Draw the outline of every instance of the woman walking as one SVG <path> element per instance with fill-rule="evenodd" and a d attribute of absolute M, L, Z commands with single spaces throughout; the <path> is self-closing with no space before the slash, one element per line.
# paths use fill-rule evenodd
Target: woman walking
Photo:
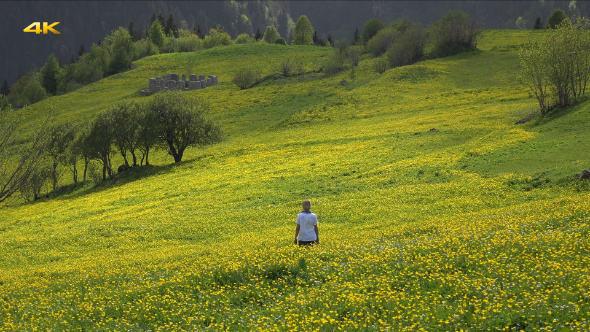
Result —
<path fill-rule="evenodd" d="M 300 246 L 305 246 L 310 245 L 313 243 L 319 244 L 319 233 L 317 225 L 318 223 L 316 214 L 311 212 L 311 202 L 308 200 L 304 200 L 302 203 L 303 211 L 297 215 L 297 224 L 295 232 L 295 239 L 294 243 Z"/>

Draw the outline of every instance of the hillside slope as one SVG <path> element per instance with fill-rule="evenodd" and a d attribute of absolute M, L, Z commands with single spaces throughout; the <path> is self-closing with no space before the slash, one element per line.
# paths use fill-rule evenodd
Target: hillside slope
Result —
<path fill-rule="evenodd" d="M 256 65 L 267 75 L 276 74 L 279 63 L 289 57 L 301 58 L 308 70 L 316 70 L 334 49 L 272 45 L 237 45 L 190 54 L 167 54 L 143 59 L 133 64 L 137 68 L 22 110 L 29 133 L 40 116 L 52 104 L 58 121 L 88 120 L 108 104 L 124 98 L 136 98 L 149 77 L 170 72 L 218 74 L 220 85 L 186 94 L 210 101 L 212 117 L 225 128 L 227 140 L 214 146 L 187 151 L 186 160 L 176 166 L 161 150 L 152 160 L 156 167 L 142 172 L 138 178 L 124 179 L 32 204 L 14 204 L 0 208 L 0 308 L 0 331 L 49 327 L 103 330 L 252 330 L 289 330 L 298 326 L 303 330 L 416 330 L 533 330 L 590 327 L 589 256 L 587 214 L 590 208 L 587 186 L 573 177 L 590 163 L 580 147 L 590 144 L 586 131 L 589 111 L 587 102 L 546 120 L 514 125 L 536 108 L 536 102 L 518 81 L 518 46 L 535 36 L 533 32 L 488 30 L 476 52 L 395 68 L 381 75 L 372 72 L 372 59 L 363 59 L 352 81 L 349 71 L 329 78 L 321 74 L 271 79 L 249 90 L 240 90 L 229 81 L 236 67 Z M 294 221 L 302 199 L 310 199 L 320 221 L 321 245 L 308 251 L 293 247 Z"/>

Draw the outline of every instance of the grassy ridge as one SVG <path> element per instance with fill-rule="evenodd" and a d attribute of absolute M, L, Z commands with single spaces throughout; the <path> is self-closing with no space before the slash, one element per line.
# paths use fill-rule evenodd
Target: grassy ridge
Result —
<path fill-rule="evenodd" d="M 352 81 L 347 73 L 331 77 L 316 74 L 272 80 L 242 92 L 229 82 L 233 68 L 255 64 L 270 76 L 285 57 L 298 56 L 311 71 L 334 50 L 320 48 L 271 45 L 238 45 L 192 54 L 166 54 L 135 62 L 136 69 L 92 84 L 73 93 L 25 109 L 31 128 L 42 110 L 54 102 L 58 121 L 73 121 L 90 117 L 114 100 L 137 95 L 148 77 L 174 71 L 220 75 L 220 85 L 186 94 L 205 97 L 211 104 L 210 115 L 222 124 L 228 137 L 223 143 L 200 150 L 189 150 L 182 164 L 173 166 L 162 152 L 154 156 L 155 167 L 125 179 L 34 204 L 5 206 L 0 211 L 0 267 L 0 330 L 44 329 L 141 330 L 353 330 L 585 330 L 590 326 L 588 282 L 588 192 L 574 177 L 589 161 L 579 148 L 589 143 L 583 120 L 589 113 L 586 103 L 545 121 L 514 125 L 537 106 L 518 80 L 518 46 L 536 33 L 519 31 L 489 31 L 480 44 L 480 51 L 390 70 L 380 76 L 371 71 L 372 58 L 362 61 Z M 310 198 L 320 221 L 321 246 L 307 251 L 292 247 L 295 215 L 303 198 Z"/>

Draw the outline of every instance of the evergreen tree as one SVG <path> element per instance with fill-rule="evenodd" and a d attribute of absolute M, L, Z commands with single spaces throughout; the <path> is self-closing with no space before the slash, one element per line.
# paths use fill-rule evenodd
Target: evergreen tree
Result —
<path fill-rule="evenodd" d="M 134 42 L 140 40 L 141 38 L 141 30 L 136 30 L 133 22 L 132 20 L 129 24 L 128 31 L 132 41 Z"/>
<path fill-rule="evenodd" d="M 4 81 L 1 88 L 0 89 L 0 94 L 4 95 L 5 96 L 9 95 L 10 91 L 10 88 L 8 83 L 7 80 L 4 80 Z"/>
<path fill-rule="evenodd" d="M 83 44 L 81 44 L 78 52 L 78 58 L 76 59 L 79 59 L 82 55 L 86 53 L 86 52 L 85 48 Z"/>
<path fill-rule="evenodd" d="M 540 17 L 537 17 L 537 18 L 534 24 L 534 29 L 537 30 L 542 29 L 543 25 Z"/>
<path fill-rule="evenodd" d="M 58 62 L 53 53 L 52 52 L 47 59 L 45 64 L 41 70 L 41 81 L 42 85 L 49 94 L 54 94 L 57 92 L 59 71 L 60 69 Z"/>
<path fill-rule="evenodd" d="M 360 43 L 361 39 L 360 33 L 358 28 L 356 28 L 354 34 L 353 32 L 353 36 L 351 44 L 354 45 L 358 45 Z"/>
<path fill-rule="evenodd" d="M 258 28 L 256 33 L 255 36 L 255 40 L 258 41 L 263 38 L 263 36 L 260 30 L 260 28 Z"/>
<path fill-rule="evenodd" d="M 194 29 L 194 33 L 201 39 L 204 39 L 205 37 L 205 35 L 203 31 L 201 30 L 200 25 L 196 25 L 198 26 Z"/>
<path fill-rule="evenodd" d="M 172 33 L 176 39 L 177 37 L 178 39 L 178 28 L 175 20 L 172 14 L 170 14 L 168 19 L 164 27 L 164 32 L 167 36 L 171 34 Z"/>
<path fill-rule="evenodd" d="M 334 46 L 334 42 L 332 37 L 331 34 L 328 34 L 327 43 L 330 44 L 326 46 L 332 46 L 332 47 Z"/>

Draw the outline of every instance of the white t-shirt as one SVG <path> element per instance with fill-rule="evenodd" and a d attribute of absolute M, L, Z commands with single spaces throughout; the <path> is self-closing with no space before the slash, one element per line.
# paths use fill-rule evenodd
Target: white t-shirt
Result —
<path fill-rule="evenodd" d="M 297 220 L 297 224 L 300 225 L 300 230 L 298 240 L 301 241 L 316 241 L 317 237 L 314 228 L 318 223 L 316 214 L 309 212 L 304 212 L 298 213 Z"/>

